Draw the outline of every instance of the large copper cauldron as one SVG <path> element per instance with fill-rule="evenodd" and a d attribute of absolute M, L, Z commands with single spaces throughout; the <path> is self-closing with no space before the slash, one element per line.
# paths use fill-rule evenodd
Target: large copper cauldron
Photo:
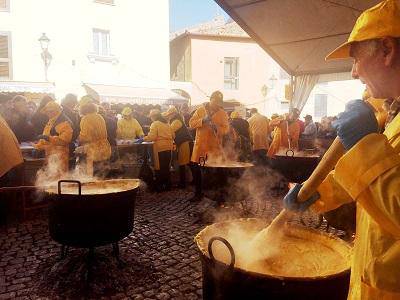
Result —
<path fill-rule="evenodd" d="M 272 168 L 277 170 L 290 182 L 295 182 L 299 183 L 303 182 L 308 179 L 311 174 L 318 164 L 321 156 L 314 150 L 310 150 L 305 151 L 295 152 L 293 150 L 289 150 L 285 153 L 279 153 L 274 156 L 274 158 L 269 159 L 270 164 Z"/>
<path fill-rule="evenodd" d="M 324 246 L 328 247 L 346 259 L 344 266 L 334 273 L 327 271 L 329 275 L 309 277 L 293 277 L 263 274 L 244 270 L 237 266 L 237 257 L 234 249 L 228 240 L 229 232 L 231 227 L 249 229 L 257 233 L 267 225 L 265 221 L 257 219 L 241 219 L 216 223 L 205 228 L 194 238 L 199 250 L 203 272 L 203 299 L 253 299 L 326 299 L 336 300 L 346 299 L 348 291 L 350 274 L 348 260 L 351 248 L 348 244 L 337 238 L 321 232 L 307 228 L 292 225 L 288 225 L 287 229 L 295 238 L 308 239 L 314 243 L 320 243 Z M 225 263 L 216 259 L 213 250 L 222 242 L 230 252 L 230 260 Z"/>
<path fill-rule="evenodd" d="M 72 180 L 63 180 L 58 182 L 58 187 L 46 190 L 50 200 L 49 211 L 49 229 L 52 239 L 64 246 L 68 246 L 84 248 L 92 248 L 113 243 L 117 245 L 118 241 L 129 235 L 133 231 L 134 209 L 135 200 L 139 185 L 139 180 L 135 179 L 125 180 L 107 180 L 94 182 L 84 183 Z"/>
<path fill-rule="evenodd" d="M 241 178 L 245 171 L 254 167 L 253 163 L 241 162 L 213 162 L 207 159 L 207 157 L 200 157 L 199 161 L 199 165 L 201 169 L 202 175 L 202 188 L 204 191 L 211 190 L 215 192 L 215 197 L 218 202 L 225 202 L 225 196 L 230 195 L 230 200 L 235 200 L 232 196 L 232 188 L 239 179 Z M 243 199 L 235 199 L 240 202 Z"/>

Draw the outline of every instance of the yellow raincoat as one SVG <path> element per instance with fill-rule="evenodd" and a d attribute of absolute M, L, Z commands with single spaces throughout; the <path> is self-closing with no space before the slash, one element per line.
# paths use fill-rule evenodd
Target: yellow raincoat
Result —
<path fill-rule="evenodd" d="M 217 128 L 217 134 L 215 135 L 211 127 L 207 125 L 203 125 L 203 120 L 207 115 L 207 111 L 204 105 L 198 108 L 190 120 L 189 123 L 190 128 L 196 129 L 196 137 L 192 154 L 191 161 L 197 163 L 199 162 L 199 158 L 208 155 L 209 158 L 217 158 L 221 157 L 222 146 L 222 142 L 223 136 L 229 132 L 229 125 L 228 116 L 226 112 L 222 109 L 220 109 L 210 117 Z"/>
<path fill-rule="evenodd" d="M 268 137 L 269 133 L 269 122 L 268 118 L 265 117 L 258 113 L 255 113 L 252 117 L 248 119 L 249 126 L 250 132 L 250 136 L 252 143 L 252 149 L 253 151 L 260 150 L 264 150 L 268 151 L 269 147 Z"/>
<path fill-rule="evenodd" d="M 183 166 L 189 164 L 190 160 L 190 150 L 189 141 L 184 142 L 178 146 L 178 162 L 179 166 Z M 180 129 L 183 125 L 182 121 L 175 119 L 170 125 L 174 134 Z"/>
<path fill-rule="evenodd" d="M 318 189 L 321 197 L 311 208 L 319 212 L 329 211 L 352 201 L 357 201 L 357 232 L 354 247 L 350 288 L 348 299 L 389 300 L 400 299 L 400 146 L 400 114 L 386 127 L 384 134 L 371 134 L 365 137 L 343 156 L 337 164 L 335 170 L 328 175 Z"/>
<path fill-rule="evenodd" d="M 43 130 L 43 135 L 50 137 L 48 142 L 42 139 L 34 146 L 38 149 L 45 151 L 46 158 L 56 155 L 59 162 L 59 172 L 63 173 L 68 171 L 69 155 L 69 146 L 71 142 L 73 134 L 73 130 L 70 122 L 63 120 L 59 121 L 60 115 L 62 118 L 62 114 L 60 111 L 58 114 L 49 120 Z M 52 132 L 53 127 L 55 132 Z"/>
<path fill-rule="evenodd" d="M 90 113 L 82 117 L 80 124 L 80 134 L 78 138 L 79 142 L 84 148 L 84 152 L 86 155 L 86 165 L 88 175 L 93 175 L 93 162 L 104 161 L 109 159 L 111 155 L 111 147 L 107 139 L 107 135 L 106 124 L 102 116 L 97 113 Z"/>
<path fill-rule="evenodd" d="M 154 141 L 153 149 L 154 169 L 156 170 L 160 170 L 160 167 L 158 153 L 165 151 L 172 151 L 174 146 L 173 145 L 174 134 L 169 124 L 158 121 L 154 121 L 151 125 L 148 135 L 144 137 L 144 141 Z"/>
<path fill-rule="evenodd" d="M 370 97 L 365 100 L 365 101 L 370 104 L 373 108 L 377 119 L 379 128 L 382 129 L 384 128 L 388 113 L 383 107 L 383 106 L 385 99 L 379 99 Z"/>
<path fill-rule="evenodd" d="M 128 119 L 123 119 L 125 118 L 118 120 L 117 127 L 117 139 L 125 139 L 130 140 L 144 136 L 144 134 L 141 126 L 138 121 L 134 118 Z"/>
<path fill-rule="evenodd" d="M 0 116 L 0 154 L 1 152 L 0 159 L 0 178 L 13 168 L 23 163 L 23 157 L 20 149 L 19 144 L 17 139 L 5 120 Z"/>
<path fill-rule="evenodd" d="M 298 121 L 290 122 L 281 118 L 276 118 L 270 122 L 270 127 L 274 127 L 274 136 L 267 154 L 269 157 L 273 157 L 281 148 L 287 149 L 289 148 L 288 133 L 289 133 L 291 144 L 291 149 L 296 150 L 298 149 L 298 144 L 300 133 L 300 127 Z"/>

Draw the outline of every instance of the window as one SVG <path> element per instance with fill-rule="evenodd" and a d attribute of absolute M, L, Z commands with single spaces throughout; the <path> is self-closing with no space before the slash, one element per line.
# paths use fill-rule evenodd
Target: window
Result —
<path fill-rule="evenodd" d="M 239 58 L 237 57 L 225 57 L 224 62 L 224 87 L 225 89 L 236 90 L 239 88 Z"/>
<path fill-rule="evenodd" d="M 0 0 L 0 12 L 3 11 L 9 11 L 9 1 L 11 0 Z"/>
<path fill-rule="evenodd" d="M 0 31 L 0 79 L 7 80 L 11 79 L 11 63 L 10 38 L 9 34 L 1 33 Z"/>
<path fill-rule="evenodd" d="M 110 32 L 105 30 L 95 29 L 93 29 L 93 48 L 94 54 L 101 56 L 111 56 L 110 45 Z"/>
<path fill-rule="evenodd" d="M 105 4 L 114 5 L 114 0 L 94 0 L 94 2 Z"/>
<path fill-rule="evenodd" d="M 317 118 L 319 118 L 327 116 L 327 94 L 316 94 L 314 100 L 315 98 L 314 112 L 314 116 Z"/>

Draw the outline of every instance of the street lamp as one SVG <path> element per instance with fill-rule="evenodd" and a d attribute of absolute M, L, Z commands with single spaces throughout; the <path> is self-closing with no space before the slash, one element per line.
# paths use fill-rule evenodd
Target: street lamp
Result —
<path fill-rule="evenodd" d="M 42 33 L 42 35 L 38 40 L 40 43 L 42 51 L 41 56 L 44 64 L 45 80 L 46 81 L 48 81 L 47 72 L 52 60 L 52 56 L 49 52 L 48 49 L 50 41 L 50 40 L 46 35 L 45 33 Z"/>

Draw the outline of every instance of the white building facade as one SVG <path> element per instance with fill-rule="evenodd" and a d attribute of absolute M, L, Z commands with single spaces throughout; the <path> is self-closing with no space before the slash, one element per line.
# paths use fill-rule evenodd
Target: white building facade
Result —
<path fill-rule="evenodd" d="M 63 97 L 66 93 L 85 94 L 82 84 L 97 84 L 111 86 L 122 86 L 163 89 L 168 89 L 169 85 L 169 0 L 0 0 L 0 80 L 3 84 L 15 82 L 45 82 L 44 64 L 41 56 L 42 50 L 39 40 L 43 33 L 50 39 L 48 50 L 52 57 L 51 63 L 48 69 L 48 81 L 54 84 L 56 97 Z"/>

